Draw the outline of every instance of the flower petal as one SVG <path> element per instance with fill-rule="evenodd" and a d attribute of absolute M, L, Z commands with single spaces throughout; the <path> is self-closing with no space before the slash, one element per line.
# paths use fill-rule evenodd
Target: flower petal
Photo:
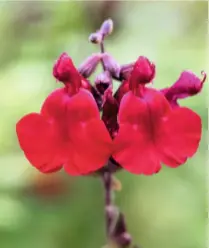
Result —
<path fill-rule="evenodd" d="M 178 107 L 177 99 L 181 99 L 198 94 L 202 89 L 204 83 L 206 79 L 206 73 L 202 71 L 203 79 L 201 79 L 198 77 L 193 73 L 189 71 L 183 71 L 180 76 L 179 78 L 171 87 L 167 88 L 161 89 L 161 93 L 162 92 L 173 107 Z"/>
<path fill-rule="evenodd" d="M 157 172 L 160 168 L 160 161 L 171 167 L 176 167 L 184 163 L 187 159 L 189 157 L 193 156 L 197 149 L 201 138 L 201 120 L 199 116 L 188 108 L 178 108 L 171 110 L 162 94 L 150 89 L 146 89 L 142 97 L 137 97 L 130 92 L 125 95 L 121 102 L 119 113 L 119 122 L 120 126 L 118 134 L 114 141 L 114 145 L 115 149 L 113 155 L 114 159 L 123 167 L 132 173 L 149 175 Z"/>
<path fill-rule="evenodd" d="M 42 108 L 42 114 L 53 120 L 56 124 L 56 131 L 62 138 L 64 145 L 60 145 L 63 147 L 66 159 L 64 167 L 67 172 L 72 175 L 82 175 L 96 170 L 105 165 L 106 162 L 111 154 L 110 146 L 112 141 L 104 124 L 100 119 L 99 111 L 96 103 L 92 95 L 88 90 L 80 89 L 78 93 L 69 97 L 65 89 L 60 89 L 53 92 L 46 100 Z"/>
<path fill-rule="evenodd" d="M 139 97 L 135 96 L 132 92 L 128 92 L 122 99 L 119 111 L 118 119 L 120 127 L 119 132 L 114 141 L 114 151 L 113 156 L 116 161 L 123 167 L 127 170 L 133 173 L 140 174 L 145 174 L 147 175 L 155 173 L 161 168 L 159 158 L 155 148 L 154 143 L 158 133 L 158 129 L 161 122 L 161 118 L 165 115 L 170 112 L 170 107 L 163 95 L 155 90 L 151 89 L 144 89 L 143 97 Z"/>
<path fill-rule="evenodd" d="M 73 154 L 71 158 L 69 158 L 69 162 L 64 165 L 65 169 L 69 174 L 73 175 L 77 173 L 80 174 L 85 174 L 90 172 L 95 171 L 104 166 L 107 161 L 111 155 L 112 149 L 112 140 L 104 124 L 100 119 L 98 108 L 95 101 L 92 96 L 88 91 L 82 89 L 80 92 L 73 97 L 71 102 L 68 106 L 68 113 L 69 117 L 68 122 L 68 131 L 71 142 L 74 150 Z"/>
<path fill-rule="evenodd" d="M 126 94 L 124 96 L 121 102 L 119 111 L 118 118 L 119 123 L 126 123 L 126 122 L 134 124 L 140 124 L 140 125 L 144 122 L 143 126 L 146 128 L 146 122 L 148 122 L 148 126 L 150 126 L 150 122 L 154 122 L 152 126 L 152 127 L 157 126 L 158 123 L 163 116 L 170 112 L 171 108 L 170 108 L 169 104 L 163 95 L 163 94 L 154 89 L 144 88 L 143 91 L 143 95 L 140 97 L 136 96 L 130 91 Z"/>
<path fill-rule="evenodd" d="M 121 125 L 118 135 L 115 140 L 114 145 L 115 149 L 113 154 L 113 158 L 125 169 L 131 173 L 136 174 L 141 174 L 150 175 L 158 172 L 161 167 L 159 159 L 156 155 L 155 149 L 151 141 L 146 133 L 140 131 L 132 125 L 126 123 Z"/>
<path fill-rule="evenodd" d="M 55 171 L 61 169 L 61 165 L 62 165 L 60 160 L 56 161 L 56 163 L 50 163 L 52 160 L 56 151 L 56 146 L 54 130 L 53 123 L 51 123 L 44 117 L 36 113 L 32 113 L 25 116 L 18 122 L 16 126 L 16 130 L 19 142 L 21 147 L 25 154 L 27 158 L 31 163 L 34 166 L 41 171 L 45 173 Z"/>
<path fill-rule="evenodd" d="M 51 93 L 49 95 L 44 102 L 41 109 L 41 114 L 46 117 L 48 118 L 52 118 L 57 120 L 61 119 L 65 116 L 66 112 L 65 107 L 69 100 L 70 100 L 70 96 L 68 95 L 67 90 L 66 88 L 61 88 L 56 90 L 55 90 Z"/>
<path fill-rule="evenodd" d="M 201 119 L 196 113 L 191 110 L 187 108 L 176 108 L 163 120 L 162 127 L 162 132 L 160 132 L 159 138 L 157 144 L 158 151 L 162 162 L 171 167 L 175 167 L 180 165 L 184 163 L 188 157 L 190 157 L 194 155 L 198 148 L 201 137 Z"/>
<path fill-rule="evenodd" d="M 74 148 L 73 157 L 69 158 L 69 162 L 64 165 L 65 170 L 70 174 L 73 175 L 78 171 L 79 174 L 86 174 L 98 170 L 106 164 L 108 160 L 111 155 L 112 149 L 112 141 L 106 128 L 104 124 L 101 120 L 94 119 L 86 122 L 75 126 L 71 130 L 74 134 L 71 140 Z"/>

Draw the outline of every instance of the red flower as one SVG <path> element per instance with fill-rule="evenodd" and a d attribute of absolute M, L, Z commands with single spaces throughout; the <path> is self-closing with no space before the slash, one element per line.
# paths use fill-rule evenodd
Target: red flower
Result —
<path fill-rule="evenodd" d="M 66 54 L 62 54 L 54 67 L 53 73 L 56 78 L 64 83 L 64 88 L 58 89 L 54 91 L 48 96 L 43 105 L 40 113 L 32 113 L 25 116 L 16 124 L 16 129 L 20 145 L 26 156 L 33 166 L 45 173 L 56 171 L 64 167 L 65 171 L 72 175 L 79 175 L 86 174 L 99 169 L 105 164 L 111 155 L 112 145 L 112 140 L 104 124 L 100 119 L 99 111 L 96 103 L 90 91 L 82 88 L 82 78 L 73 64 L 71 59 Z"/>
<path fill-rule="evenodd" d="M 187 71 L 183 72 L 177 81 L 173 86 L 160 90 L 150 89 L 145 86 L 152 81 L 155 75 L 155 66 L 145 57 L 139 57 L 135 64 L 128 67 L 129 73 L 113 97 L 112 92 L 112 76 L 108 69 L 98 76 L 94 86 L 78 72 L 69 56 L 65 53 L 60 56 L 53 69 L 53 74 L 56 79 L 64 83 L 64 87 L 53 92 L 49 95 L 42 106 L 40 114 L 32 113 L 22 118 L 17 124 L 17 133 L 20 145 L 29 161 L 41 171 L 46 173 L 59 170 L 63 167 L 70 175 L 79 175 L 86 174 L 103 169 L 107 161 L 112 161 L 117 168 L 120 166 L 135 174 L 151 174 L 159 172 L 162 162 L 171 167 L 176 167 L 182 164 L 197 151 L 201 135 L 201 118 L 190 109 L 178 107 L 177 99 L 194 95 L 201 91 L 206 76 L 201 80 L 192 73 Z M 90 68 L 87 60 L 81 71 L 86 72 L 85 65 Z M 99 109 L 102 110 L 102 120 L 100 120 Z"/>
<path fill-rule="evenodd" d="M 124 168 L 130 172 L 136 174 L 144 174 L 149 175 L 159 171 L 163 162 L 170 167 L 176 167 L 182 164 L 195 153 L 198 147 L 201 136 L 201 120 L 199 116 L 191 110 L 187 108 L 181 108 L 171 109 L 170 105 L 162 93 L 156 90 L 145 87 L 145 83 L 149 83 L 153 76 L 148 67 L 143 67 L 140 69 L 138 65 L 141 63 L 141 58 L 139 58 L 133 70 L 129 79 L 130 90 L 124 95 L 121 101 L 118 115 L 119 131 L 117 136 L 114 141 L 114 149 L 113 158 Z M 148 80 L 139 80 L 142 78 Z"/>

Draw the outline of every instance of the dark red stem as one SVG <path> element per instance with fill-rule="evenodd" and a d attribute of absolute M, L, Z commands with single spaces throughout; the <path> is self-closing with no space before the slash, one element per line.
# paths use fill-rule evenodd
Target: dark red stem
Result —
<path fill-rule="evenodd" d="M 105 194 L 105 211 L 106 225 L 106 229 L 107 239 L 109 240 L 111 233 L 111 225 L 113 217 L 113 211 L 112 211 L 114 207 L 112 205 L 112 195 L 111 188 L 112 180 L 112 176 L 110 172 L 105 172 L 103 175 L 103 182 Z"/>
<path fill-rule="evenodd" d="M 130 246 L 132 239 L 130 235 L 127 231 L 126 225 L 125 221 L 124 216 L 113 203 L 112 188 L 112 175 L 111 171 L 105 171 L 102 175 L 102 179 L 104 187 L 105 195 L 105 212 L 106 230 L 107 242 L 113 241 L 116 244 L 118 248 L 123 248 L 130 247 Z"/>

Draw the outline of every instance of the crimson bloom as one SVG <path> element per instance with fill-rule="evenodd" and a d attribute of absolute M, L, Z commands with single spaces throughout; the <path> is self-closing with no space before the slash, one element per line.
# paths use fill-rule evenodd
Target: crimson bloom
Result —
<path fill-rule="evenodd" d="M 63 83 L 64 87 L 56 90 L 49 95 L 42 106 L 40 113 L 31 113 L 22 118 L 17 124 L 16 128 L 20 145 L 26 156 L 33 166 L 45 173 L 57 171 L 63 167 L 70 175 L 79 175 L 88 174 L 103 168 L 113 170 L 108 167 L 104 167 L 107 161 L 109 165 L 114 167 L 113 171 L 122 167 L 132 173 L 149 175 L 159 171 L 162 163 L 174 168 L 182 164 L 197 151 L 201 135 L 201 118 L 191 110 L 178 105 L 177 100 L 185 97 L 194 95 L 200 92 L 206 77 L 205 73 L 202 80 L 192 73 L 188 71 L 183 72 L 178 80 L 171 87 L 160 90 L 148 88 L 147 84 L 153 81 L 155 74 L 155 65 L 145 57 L 139 57 L 135 64 L 127 65 L 120 69 L 125 72 L 126 78 L 113 96 L 112 91 L 112 77 L 124 74 L 119 72 L 119 65 L 106 55 L 102 56 L 97 54 L 93 55 L 83 63 L 78 72 L 69 56 L 64 52 L 55 64 L 53 70 L 54 77 Z M 105 65 L 106 70 L 96 78 L 95 86 L 91 85 L 87 78 L 95 69 L 98 63 L 103 57 L 106 58 Z M 102 121 L 98 110 L 102 111 Z"/>
<path fill-rule="evenodd" d="M 154 66 L 144 57 L 139 57 L 133 69 L 127 82 L 125 82 L 123 88 L 127 89 L 128 82 L 129 89 L 121 99 L 118 116 L 119 127 L 119 131 L 114 141 L 114 147 L 113 158 L 125 169 L 132 173 L 150 175 L 159 171 L 162 163 L 170 167 L 176 167 L 184 163 L 189 157 L 193 156 L 197 149 L 201 138 L 201 119 L 196 113 L 189 109 L 184 107 L 180 107 L 173 109 L 162 92 L 145 86 L 152 80 L 155 72 Z M 190 82 L 187 82 L 183 74 L 184 84 L 179 81 L 173 87 L 182 87 L 184 90 L 190 87 Z M 120 97 L 120 88 L 118 95 Z"/>
<path fill-rule="evenodd" d="M 79 175 L 86 174 L 99 169 L 105 164 L 111 155 L 112 147 L 112 140 L 104 124 L 100 118 L 100 114 L 96 103 L 91 92 L 91 88 L 87 81 L 79 74 L 70 57 L 65 53 L 60 56 L 54 67 L 53 74 L 56 79 L 64 83 L 64 87 L 53 91 L 46 99 L 41 109 L 40 113 L 32 113 L 25 116 L 16 124 L 16 129 L 20 145 L 30 163 L 42 172 L 46 173 L 60 170 L 63 166 L 65 171 L 71 175 Z"/>

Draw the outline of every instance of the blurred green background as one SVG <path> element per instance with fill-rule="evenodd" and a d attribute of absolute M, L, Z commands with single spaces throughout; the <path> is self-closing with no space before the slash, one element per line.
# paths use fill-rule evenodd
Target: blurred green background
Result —
<path fill-rule="evenodd" d="M 13 2 L 1 1 L 0 6 L 0 169 L 0 248 L 101 248 L 105 243 L 105 225 L 104 221 L 102 185 L 99 179 L 90 177 L 78 178 L 73 178 L 61 173 L 46 177 L 42 175 L 30 166 L 23 155 L 18 145 L 15 130 L 15 123 L 25 114 L 34 111 L 38 112 L 43 101 L 52 90 L 59 86 L 52 76 L 52 67 L 54 62 L 61 53 L 67 51 L 77 66 L 90 54 L 98 51 L 98 47 L 87 42 L 89 34 L 97 29 L 105 18 L 111 17 L 115 23 L 114 33 L 106 40 L 106 49 L 121 63 L 133 62 L 140 55 L 144 55 L 156 63 L 157 73 L 155 84 L 157 88 L 168 86 L 175 82 L 183 70 L 189 69 L 200 75 L 201 70 L 206 68 L 207 2 L 195 1 L 157 2 L 139 2 L 87 1 L 83 2 L 59 1 L 21 1 Z M 206 158 L 207 146 L 206 139 L 207 121 L 206 86 L 200 95 L 181 101 L 182 104 L 190 107 L 201 115 L 203 122 L 203 136 L 199 150 L 195 156 L 184 165 L 176 169 L 164 168 L 159 174 L 149 177 L 131 175 L 124 171 L 117 174 L 123 185 L 123 191 L 116 193 L 116 201 L 126 216 L 129 231 L 133 235 L 134 243 L 140 244 L 142 248 L 205 248 L 206 236 L 207 210 L 206 197 Z"/>

